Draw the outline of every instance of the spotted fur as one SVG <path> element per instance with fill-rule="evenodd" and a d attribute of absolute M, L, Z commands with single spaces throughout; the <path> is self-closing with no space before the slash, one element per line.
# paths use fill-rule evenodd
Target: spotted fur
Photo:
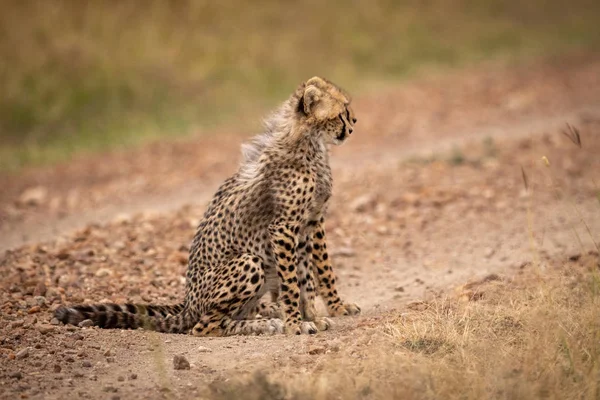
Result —
<path fill-rule="evenodd" d="M 332 179 L 326 144 L 342 144 L 351 133 L 356 122 L 348 94 L 327 80 L 315 76 L 301 85 L 280 108 L 265 121 L 265 132 L 242 147 L 243 160 L 238 172 L 224 182 L 214 196 L 199 225 L 190 250 L 184 303 L 174 306 L 136 305 L 79 305 L 59 308 L 55 314 L 61 322 L 75 324 L 90 318 L 95 325 L 105 328 L 144 328 L 164 332 L 183 333 L 188 332 L 200 336 L 219 336 L 286 332 L 291 334 L 312 333 L 329 328 L 330 320 L 317 317 L 315 309 L 315 293 L 319 293 L 324 299 L 331 316 L 360 313 L 358 306 L 343 302 L 337 293 L 335 276 L 328 256 L 324 227 L 324 215 L 332 190 Z M 265 304 L 258 302 L 269 291 L 275 303 Z"/>

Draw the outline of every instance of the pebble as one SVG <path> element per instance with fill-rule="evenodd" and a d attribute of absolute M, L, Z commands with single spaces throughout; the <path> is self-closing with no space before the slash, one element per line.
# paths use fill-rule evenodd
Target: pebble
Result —
<path fill-rule="evenodd" d="M 173 359 L 173 363 L 175 371 L 176 370 L 188 370 L 190 369 L 190 365 L 189 361 L 183 356 L 181 355 L 175 355 Z"/>
<path fill-rule="evenodd" d="M 25 321 L 23 320 L 14 320 L 16 321 L 12 321 L 9 326 L 10 329 L 14 329 L 23 326 L 23 325 Z"/>
<path fill-rule="evenodd" d="M 495 249 L 490 247 L 489 247 L 485 249 L 484 253 L 484 257 L 487 258 L 491 258 L 495 253 Z"/>
<path fill-rule="evenodd" d="M 408 308 L 415 311 L 425 311 L 428 307 L 427 303 L 417 300 L 409 303 L 405 306 Z"/>
<path fill-rule="evenodd" d="M 112 271 L 110 269 L 104 268 L 100 268 L 95 272 L 96 277 L 105 277 L 109 275 L 112 275 Z"/>
<path fill-rule="evenodd" d="M 34 299 L 37 305 L 41 306 L 46 304 L 46 298 L 43 296 L 35 296 Z"/>
<path fill-rule="evenodd" d="M 77 325 L 82 328 L 87 328 L 93 326 L 94 326 L 94 322 L 90 319 L 86 319 L 82 321 Z"/>
<path fill-rule="evenodd" d="M 45 334 L 55 331 L 55 327 L 52 325 L 46 324 L 40 324 L 35 326 L 40 333 Z"/>
<path fill-rule="evenodd" d="M 130 381 L 131 380 L 136 380 L 137 378 L 137 374 L 133 373 L 129 376 Z"/>
<path fill-rule="evenodd" d="M 120 382 L 126 381 L 124 380 L 126 379 L 122 376 L 118 376 L 117 380 Z"/>
<path fill-rule="evenodd" d="M 17 360 L 23 359 L 27 357 L 28 357 L 29 353 L 29 348 L 24 348 L 15 354 L 17 355 L 15 356 Z"/>
<path fill-rule="evenodd" d="M 52 318 L 52 320 L 50 322 L 51 325 L 59 325 L 60 323 L 60 321 L 56 318 Z"/>
<path fill-rule="evenodd" d="M 114 363 L 115 360 L 114 357 L 107 357 L 106 359 L 107 363 Z"/>
<path fill-rule="evenodd" d="M 106 357 L 111 356 L 112 354 L 110 349 L 108 349 L 102 354 Z"/>
<path fill-rule="evenodd" d="M 356 253 L 351 247 L 342 247 L 330 252 L 331 256 L 348 257 L 353 257 L 357 254 Z"/>
<path fill-rule="evenodd" d="M 341 341 L 337 340 L 333 342 L 331 342 L 329 348 L 334 352 L 338 352 L 341 350 L 342 346 L 342 345 Z"/>
<path fill-rule="evenodd" d="M 47 288 L 44 282 L 42 281 L 40 281 L 36 286 L 33 293 L 34 296 L 43 296 L 46 294 L 47 290 Z"/>
<path fill-rule="evenodd" d="M 59 260 L 65 260 L 69 258 L 70 257 L 70 253 L 65 249 L 63 249 L 56 255 Z"/>
<path fill-rule="evenodd" d="M 82 367 L 89 368 L 93 367 L 92 366 L 92 363 L 88 360 L 84 360 L 82 363 Z"/>
<path fill-rule="evenodd" d="M 19 371 L 14 371 L 9 373 L 9 377 L 12 378 L 18 379 L 22 379 L 23 376 L 21 372 Z"/>
<path fill-rule="evenodd" d="M 213 351 L 209 348 L 203 346 L 199 346 L 197 349 L 197 351 L 201 353 L 206 353 L 211 352 Z"/>
<path fill-rule="evenodd" d="M 105 386 L 104 388 L 103 386 L 103 391 L 106 392 L 111 392 L 115 393 L 119 390 L 118 389 L 112 386 Z"/>
<path fill-rule="evenodd" d="M 41 311 L 41 307 L 39 306 L 34 306 L 32 307 L 28 310 L 29 315 L 30 314 L 32 314 L 37 313 Z"/>
<path fill-rule="evenodd" d="M 36 186 L 24 190 L 19 198 L 19 203 L 25 205 L 37 206 L 42 203 L 47 199 L 48 195 L 48 191 L 46 187 L 42 186 Z"/>
<path fill-rule="evenodd" d="M 374 207 L 375 201 L 375 196 L 372 194 L 366 194 L 357 198 L 350 204 L 350 208 L 354 211 L 359 212 L 363 212 Z"/>
<path fill-rule="evenodd" d="M 53 371 L 56 373 L 60 373 L 62 370 L 61 366 L 57 364 L 56 363 L 53 367 Z"/>
<path fill-rule="evenodd" d="M 321 346 L 311 346 L 308 350 L 308 354 L 313 355 L 323 354 L 326 352 L 326 348 Z"/>

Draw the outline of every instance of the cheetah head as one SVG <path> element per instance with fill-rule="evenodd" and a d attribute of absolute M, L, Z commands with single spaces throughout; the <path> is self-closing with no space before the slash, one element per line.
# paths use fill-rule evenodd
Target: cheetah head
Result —
<path fill-rule="evenodd" d="M 310 132 L 314 134 L 321 135 L 325 143 L 338 145 L 344 142 L 346 138 L 352 134 L 354 125 L 357 121 L 350 105 L 351 100 L 348 94 L 342 89 L 330 82 L 320 77 L 313 77 L 307 81 L 299 88 L 297 109 L 301 123 L 306 124 Z"/>

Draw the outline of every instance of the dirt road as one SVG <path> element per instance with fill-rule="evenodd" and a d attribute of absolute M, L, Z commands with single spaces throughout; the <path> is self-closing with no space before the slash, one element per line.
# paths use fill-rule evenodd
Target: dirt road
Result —
<path fill-rule="evenodd" d="M 49 169 L 28 171 L 17 177 L 5 177 L 0 202 L 0 246 L 5 253 L 0 257 L 2 320 L 0 331 L 0 397 L 58 398 L 68 396 L 87 398 L 149 398 L 197 396 L 209 382 L 226 380 L 240 372 L 280 369 L 313 372 L 333 354 L 351 361 L 372 338 L 372 329 L 387 315 L 419 307 L 419 301 L 446 295 L 467 281 L 491 276 L 513 276 L 535 265 L 544 268 L 545 260 L 597 251 L 600 233 L 600 58 L 588 55 L 517 66 L 490 65 L 443 75 L 427 76 L 393 87 L 380 87 L 355 98 L 358 130 L 345 146 L 331 150 L 335 189 L 327 224 L 332 255 L 344 297 L 363 306 L 363 316 L 337 319 L 335 328 L 312 337 L 240 337 L 207 339 L 133 331 L 108 331 L 51 325 L 51 311 L 61 304 L 83 301 L 176 302 L 182 297 L 187 248 L 204 207 L 221 180 L 235 170 L 242 135 L 218 133 L 175 143 L 160 143 L 137 150 L 90 157 Z M 172 358 L 180 353 L 192 363 L 189 370 L 173 370 Z M 581 148 L 564 134 L 567 123 L 576 128 L 581 137 Z"/>

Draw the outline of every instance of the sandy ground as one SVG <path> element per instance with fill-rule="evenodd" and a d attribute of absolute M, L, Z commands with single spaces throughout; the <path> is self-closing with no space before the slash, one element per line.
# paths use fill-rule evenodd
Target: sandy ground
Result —
<path fill-rule="evenodd" d="M 150 398 L 195 396 L 210 382 L 225 380 L 242 371 L 284 369 L 311 372 L 330 356 L 365 357 L 361 350 L 371 339 L 371 329 L 391 314 L 419 307 L 420 301 L 451 294 L 458 285 L 491 276 L 512 277 L 548 260 L 594 254 L 600 236 L 600 57 L 585 55 L 565 59 L 547 60 L 518 66 L 492 64 L 464 71 L 432 75 L 391 87 L 381 85 L 354 99 L 359 122 L 356 132 L 344 146 L 332 150 L 334 194 L 326 227 L 343 297 L 362 306 L 361 317 L 336 318 L 334 329 L 314 336 L 237 337 L 205 339 L 140 331 L 103 330 L 51 325 L 52 311 L 61 304 L 85 301 L 177 302 L 182 297 L 188 245 L 206 204 L 222 179 L 235 170 L 241 141 L 250 135 L 218 132 L 183 141 L 158 143 L 139 149 L 84 158 L 51 168 L 27 170 L 18 176 L 3 176 L 0 198 L 1 300 L 0 349 L 0 396 L 6 398 L 57 398 L 66 396 L 88 398 Z M 184 355 L 191 364 L 190 370 L 173 370 L 173 355 Z M 579 131 L 582 147 L 572 142 L 565 134 L 567 122 Z"/>

